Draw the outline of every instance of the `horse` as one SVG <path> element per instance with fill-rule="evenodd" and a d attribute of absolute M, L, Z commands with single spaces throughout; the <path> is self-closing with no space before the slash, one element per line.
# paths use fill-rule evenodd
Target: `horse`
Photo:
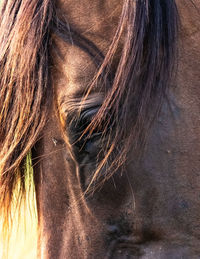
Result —
<path fill-rule="evenodd" d="M 0 198 L 5 233 L 9 231 L 10 227 L 9 223 L 12 200 L 16 194 L 14 190 L 18 187 L 17 198 L 20 204 L 27 192 L 26 182 L 29 172 L 26 159 L 31 157 L 34 174 L 38 219 L 38 258 L 86 258 L 90 259 L 95 258 L 199 258 L 200 219 L 200 115 L 199 111 L 200 83 L 200 26 L 199 11 L 200 5 L 198 0 L 95 0 L 91 1 L 87 0 L 1 0 L 0 33 Z"/>

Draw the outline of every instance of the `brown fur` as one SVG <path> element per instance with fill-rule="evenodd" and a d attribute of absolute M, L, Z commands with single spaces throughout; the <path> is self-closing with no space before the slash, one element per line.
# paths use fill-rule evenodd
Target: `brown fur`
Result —
<path fill-rule="evenodd" d="M 87 258 L 113 256 L 111 245 L 117 239 L 111 235 L 107 245 L 103 242 L 102 233 L 106 232 L 105 225 L 116 225 L 121 229 L 119 235 L 140 236 L 140 241 L 160 239 L 160 235 L 176 235 L 172 230 L 156 227 L 147 219 L 143 221 L 144 215 L 151 215 L 145 202 L 146 193 L 142 189 L 138 191 L 142 178 L 144 185 L 154 186 L 150 176 L 145 176 L 145 162 L 149 171 L 154 166 L 158 166 L 159 170 L 153 170 L 152 175 L 160 171 L 167 172 L 171 162 L 163 166 L 159 162 L 166 159 L 162 152 L 153 149 L 159 138 L 153 133 L 149 139 L 150 126 L 162 135 L 162 128 L 155 123 L 162 106 L 161 120 L 166 119 L 167 131 L 174 127 L 168 110 L 163 103 L 166 95 L 172 101 L 168 91 L 170 84 L 181 84 L 184 89 L 171 90 L 178 99 L 174 101 L 179 106 L 188 107 L 188 111 L 196 115 L 199 92 L 196 83 L 199 77 L 195 67 L 189 68 L 186 64 L 192 64 L 194 55 L 199 53 L 194 34 L 198 36 L 198 6 L 194 7 L 190 1 L 184 9 L 185 2 L 178 3 L 183 30 L 179 31 L 180 39 L 179 48 L 183 40 L 183 49 L 179 50 L 180 59 L 176 79 L 172 77 L 177 44 L 177 21 L 178 17 L 174 1 L 131 1 L 127 0 L 119 2 L 113 1 L 93 2 L 89 4 L 92 12 L 88 8 L 88 1 L 77 2 L 67 1 L 58 1 L 55 6 L 49 1 L 16 1 L 13 6 L 12 1 L 3 1 L 1 15 L 0 27 L 2 32 L 0 37 L 1 55 L 0 64 L 1 68 L 0 123 L 1 127 L 0 138 L 2 148 L 0 153 L 1 193 L 1 204 L 6 222 L 15 183 L 21 177 L 21 195 L 24 191 L 24 157 L 41 135 L 42 139 L 33 151 L 35 158 L 55 151 L 51 137 L 57 140 L 55 155 L 44 160 L 35 167 L 35 178 L 41 238 L 39 244 L 46 249 L 45 253 L 47 258 L 63 258 L 70 254 L 72 258 Z M 81 180 L 81 166 L 77 157 L 81 150 L 75 151 L 76 144 L 87 134 L 86 143 L 94 133 L 102 131 L 101 141 L 102 145 L 97 168 L 84 167 L 84 170 L 91 174 L 89 184 L 86 188 L 92 190 L 92 183 L 98 180 L 99 176 L 104 175 L 105 186 L 97 195 L 104 203 L 95 202 L 95 198 L 89 201 L 79 199 L 82 193 Z M 92 101 L 103 103 L 98 112 L 79 138 L 74 143 L 70 137 L 70 126 L 76 118 L 78 122 L 82 108 Z M 181 149 L 188 154 L 191 144 L 186 142 L 187 150 L 178 141 L 185 142 L 180 135 L 177 140 L 172 136 L 168 136 L 163 148 L 178 149 L 178 154 L 172 156 L 177 162 L 177 169 L 171 172 L 183 182 L 184 177 L 189 177 L 183 167 L 193 163 L 181 154 Z M 138 206 L 133 208 L 129 216 L 123 220 L 128 224 L 119 223 L 120 211 L 126 211 L 119 201 L 127 202 L 132 196 L 128 191 L 131 186 L 136 194 Z M 179 122 L 183 128 L 177 127 L 193 142 L 199 136 L 195 125 L 195 116 L 191 123 L 194 127 L 187 133 L 188 113 L 184 109 Z M 161 190 L 157 202 L 153 193 L 149 204 L 158 204 L 160 208 L 160 218 L 164 218 Z M 112 188 L 109 178 L 116 173 L 117 190 Z M 139 164 L 147 138 L 148 144 L 143 163 Z M 190 77 L 188 71 L 193 74 L 193 84 L 189 90 L 186 85 Z M 89 219 L 95 221 L 95 227 L 83 224 Z M 123 175 L 128 175 L 126 179 L 118 179 L 120 166 Z M 169 188 L 173 194 L 183 193 L 179 185 L 178 191 Z M 168 242 L 163 251 L 173 251 Z M 197 159 L 193 154 L 194 164 L 192 171 L 196 170 Z M 185 54 L 185 47 L 193 53 L 192 57 Z M 174 185 L 167 179 L 163 188 Z M 114 223 L 104 223 L 115 215 Z M 194 218 L 199 214 L 197 209 L 193 210 Z M 182 168 L 184 173 L 183 178 L 178 173 Z M 183 105 L 189 101 L 193 101 L 191 106 Z M 158 173 L 158 178 L 162 182 L 163 176 Z M 139 222 L 132 227 L 133 219 Z M 181 159 L 186 159 L 185 165 L 181 163 Z M 95 233 L 95 228 L 99 228 L 99 234 Z M 92 235 L 96 243 L 87 236 Z M 107 196 L 106 187 L 111 191 Z M 191 11 L 196 19 L 192 20 Z M 48 76 L 50 68 L 52 77 Z M 53 92 L 50 88 L 53 81 Z M 152 221 L 156 219 L 152 213 Z M 191 21 L 196 25 L 191 27 Z M 145 228 L 148 232 L 145 238 Z M 195 150 L 199 150 L 196 143 Z M 107 247 L 108 253 L 103 250 Z M 177 209 L 176 216 L 180 213 Z M 167 219 L 171 220 L 172 214 Z M 193 221 L 189 225 L 195 225 Z"/>

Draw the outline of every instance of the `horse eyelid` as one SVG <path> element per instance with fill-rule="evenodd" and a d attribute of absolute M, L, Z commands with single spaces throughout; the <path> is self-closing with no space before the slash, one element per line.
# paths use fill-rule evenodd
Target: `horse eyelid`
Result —
<path fill-rule="evenodd" d="M 100 107 L 98 106 L 93 106 L 95 107 L 88 108 L 82 111 L 80 115 L 80 120 L 84 120 L 84 119 L 88 120 L 86 119 L 91 119 L 98 111 Z"/>

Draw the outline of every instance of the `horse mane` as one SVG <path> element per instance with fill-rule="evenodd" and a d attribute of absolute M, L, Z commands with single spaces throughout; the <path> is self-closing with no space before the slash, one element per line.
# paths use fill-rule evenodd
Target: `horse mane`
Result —
<path fill-rule="evenodd" d="M 51 97 L 51 88 L 49 82 L 49 39 L 50 23 L 52 19 L 52 13 L 53 9 L 50 0 L 2 0 L 0 7 L 0 103 L 0 209 L 4 219 L 3 226 L 6 229 L 9 222 L 9 218 L 12 201 L 14 194 L 15 187 L 18 186 L 18 200 L 20 200 L 25 192 L 27 167 L 27 162 L 26 155 L 30 152 L 31 148 L 36 141 L 45 123 L 47 117 L 49 100 Z"/>
<path fill-rule="evenodd" d="M 86 130 L 91 134 L 97 128 L 102 129 L 105 137 L 111 127 L 115 130 L 111 132 L 112 136 L 107 146 L 105 157 L 94 174 L 93 181 L 97 178 L 100 171 L 107 161 L 112 160 L 106 177 L 111 175 L 126 161 L 128 153 L 131 147 L 139 154 L 143 148 L 150 126 L 155 119 L 159 111 L 173 74 L 173 64 L 176 47 L 177 23 L 177 12 L 174 0 L 124 0 L 123 10 L 111 45 L 103 60 L 100 52 L 99 56 L 101 61 L 98 65 L 98 71 L 89 89 L 87 95 L 100 79 L 109 83 L 106 87 L 106 97 L 99 111 Z M 49 72 L 51 62 L 49 52 L 51 48 L 51 33 L 56 33 L 65 41 L 69 41 L 69 29 L 56 16 L 55 8 L 51 0 L 1 0 L 0 9 L 0 107 L 0 208 L 7 225 L 13 193 L 16 185 L 20 185 L 19 197 L 23 196 L 26 191 L 25 185 L 27 168 L 26 163 L 26 157 L 38 138 L 45 124 L 52 95 Z M 75 32 L 74 37 L 79 47 L 90 49 L 91 55 L 98 49 Z M 120 60 L 115 73 L 111 73 L 111 66 L 119 45 L 123 38 L 123 47 Z M 111 159 L 118 149 L 118 159 Z"/>

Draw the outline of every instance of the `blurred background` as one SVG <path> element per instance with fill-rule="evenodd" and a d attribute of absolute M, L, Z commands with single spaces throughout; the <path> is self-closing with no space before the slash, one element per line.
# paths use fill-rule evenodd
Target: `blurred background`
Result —
<path fill-rule="evenodd" d="M 32 200 L 31 205 L 32 207 L 30 211 L 28 207 L 30 206 L 27 204 L 22 206 L 22 207 L 19 213 L 20 217 L 19 221 L 17 213 L 14 218 L 12 231 L 11 232 L 10 243 L 8 249 L 8 253 L 6 256 L 6 247 L 3 241 L 2 234 L 0 237 L 0 258 L 3 259 L 36 259 L 36 255 L 37 235 L 37 221 L 36 214 L 34 210 L 35 205 L 34 204 L 34 200 Z"/>
<path fill-rule="evenodd" d="M 26 183 L 28 191 L 26 195 L 26 199 L 22 201 L 20 209 L 15 209 L 18 200 L 17 197 L 17 189 L 15 194 L 15 198 L 13 202 L 12 207 L 13 226 L 11 231 L 10 240 L 9 246 L 7 248 L 5 242 L 3 242 L 3 233 L 1 229 L 3 222 L 2 218 L 0 218 L 0 259 L 36 259 L 37 233 L 37 217 L 36 206 L 35 193 L 33 181 L 33 172 L 31 164 L 31 159 L 30 154 L 27 158 L 27 170 Z"/>

